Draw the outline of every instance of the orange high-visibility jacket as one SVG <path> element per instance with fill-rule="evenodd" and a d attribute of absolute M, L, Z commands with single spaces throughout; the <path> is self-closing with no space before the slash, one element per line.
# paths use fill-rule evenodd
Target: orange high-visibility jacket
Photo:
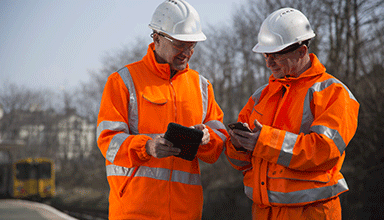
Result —
<path fill-rule="evenodd" d="M 185 70 L 179 72 L 170 79 L 170 68 L 168 64 L 160 64 L 156 62 L 154 54 L 154 44 L 150 43 L 147 53 L 141 61 L 127 65 L 118 71 L 110 75 L 104 89 L 99 112 L 97 129 L 98 145 L 106 160 L 106 166 L 107 178 L 110 186 L 109 209 L 110 219 L 201 219 L 203 202 L 203 196 L 198 159 L 208 163 L 213 163 L 219 158 L 228 135 L 222 122 L 223 118 L 223 113 L 214 98 L 213 88 L 209 81 L 187 66 Z M 199 147 L 196 158 L 192 161 L 185 160 L 174 156 L 158 159 L 147 154 L 145 145 L 148 140 L 160 134 L 164 134 L 170 121 L 187 127 L 199 124 L 206 124 L 210 134 L 210 142 Z"/>
<path fill-rule="evenodd" d="M 348 186 L 340 171 L 345 155 L 345 149 L 356 132 L 359 104 L 353 95 L 346 86 L 334 77 L 326 73 L 325 68 L 314 54 L 309 54 L 313 66 L 297 78 L 289 77 L 278 79 L 271 76 L 267 85 L 263 86 L 254 93 L 239 114 L 238 121 L 247 122 L 253 130 L 255 118 L 263 125 L 260 135 L 253 152 L 244 153 L 235 149 L 230 140 L 227 140 L 226 154 L 232 166 L 243 171 L 244 179 L 245 193 L 253 202 L 261 207 L 272 206 L 298 206 L 326 200 L 335 197 L 348 190 Z"/>

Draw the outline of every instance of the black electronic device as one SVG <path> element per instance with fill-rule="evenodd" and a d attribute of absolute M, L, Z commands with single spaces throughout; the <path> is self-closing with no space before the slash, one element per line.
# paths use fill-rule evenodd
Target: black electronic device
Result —
<path fill-rule="evenodd" d="M 245 123 L 239 122 L 234 122 L 236 123 L 232 123 L 228 124 L 228 126 L 231 130 L 236 129 L 248 132 L 252 132 L 248 127 L 243 124 Z M 237 148 L 236 146 L 235 148 L 236 150 L 244 152 L 248 152 L 247 151 L 245 148 L 241 147 Z"/>
<path fill-rule="evenodd" d="M 228 127 L 233 130 L 234 129 L 242 130 L 243 131 L 252 132 L 248 127 L 243 124 L 245 123 L 239 122 L 234 122 L 236 123 L 232 123 L 228 124 Z"/>
<path fill-rule="evenodd" d="M 188 127 L 175 123 L 169 123 L 164 138 L 173 143 L 173 146 L 178 148 L 182 150 L 181 151 L 176 157 L 178 157 L 191 161 L 194 159 L 197 153 L 198 148 L 202 140 L 204 134 L 203 131 Z"/>

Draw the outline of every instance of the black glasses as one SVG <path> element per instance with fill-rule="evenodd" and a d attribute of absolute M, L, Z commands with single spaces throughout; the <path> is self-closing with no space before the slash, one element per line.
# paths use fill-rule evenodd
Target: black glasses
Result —
<path fill-rule="evenodd" d="M 280 59 L 284 57 L 284 55 L 285 55 L 296 50 L 305 44 L 296 43 L 280 51 L 273 53 L 263 53 L 264 57 L 267 59 L 269 57 L 273 58 L 274 59 Z"/>

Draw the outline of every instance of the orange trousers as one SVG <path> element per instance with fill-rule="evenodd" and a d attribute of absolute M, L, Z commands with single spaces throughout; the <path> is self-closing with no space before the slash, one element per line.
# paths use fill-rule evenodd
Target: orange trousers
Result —
<path fill-rule="evenodd" d="M 342 220 L 341 211 L 341 206 L 339 196 L 330 200 L 315 203 L 304 206 L 292 207 L 288 206 L 278 207 L 268 207 L 262 208 L 256 204 L 253 204 L 252 209 L 252 215 L 254 220 L 286 220 L 290 219 L 299 220 Z"/>

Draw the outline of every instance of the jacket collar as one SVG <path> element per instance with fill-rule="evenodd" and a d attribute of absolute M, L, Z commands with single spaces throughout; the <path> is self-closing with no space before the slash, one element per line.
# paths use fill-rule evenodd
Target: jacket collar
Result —
<path fill-rule="evenodd" d="M 147 66 L 153 73 L 161 78 L 169 80 L 170 78 L 170 68 L 169 64 L 162 64 L 157 62 L 155 58 L 155 52 L 154 54 L 155 46 L 153 42 L 148 46 L 147 54 L 143 57 L 144 64 L 145 63 Z M 184 70 L 180 71 L 178 71 L 174 77 L 172 78 L 174 78 L 178 75 L 187 72 L 189 69 L 189 64 L 187 64 L 187 66 Z"/>
<path fill-rule="evenodd" d="M 310 59 L 312 64 L 311 67 L 304 72 L 298 77 L 287 77 L 280 79 L 276 79 L 272 74 L 269 79 L 269 82 L 273 82 L 275 81 L 284 83 L 285 82 L 291 81 L 304 79 L 305 78 L 315 76 L 323 73 L 327 70 L 326 69 L 320 62 L 315 54 L 311 53 L 310 55 L 309 53 Z"/>

